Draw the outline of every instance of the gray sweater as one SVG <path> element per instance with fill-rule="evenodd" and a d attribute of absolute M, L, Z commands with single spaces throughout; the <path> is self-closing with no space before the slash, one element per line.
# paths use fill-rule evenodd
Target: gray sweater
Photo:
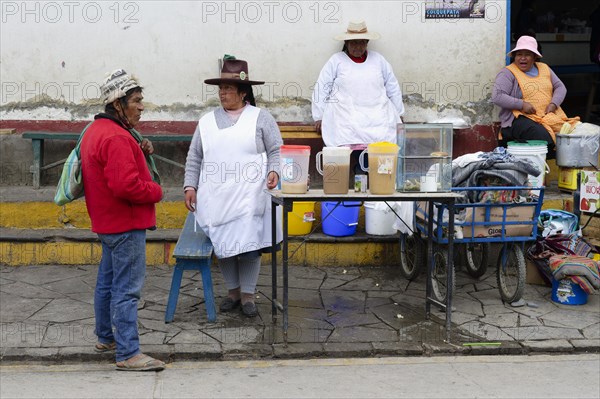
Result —
<path fill-rule="evenodd" d="M 280 152 L 280 148 L 283 142 L 279 128 L 275 120 L 269 112 L 260 108 L 256 129 L 256 145 L 258 153 L 267 152 L 267 172 L 274 171 L 279 174 Z M 185 168 L 184 187 L 192 187 L 197 188 L 200 174 L 203 157 L 202 142 L 198 124 L 197 125 L 187 156 Z M 224 129 L 233 126 L 235 123 L 221 106 L 214 111 L 216 122 L 219 129 Z"/>

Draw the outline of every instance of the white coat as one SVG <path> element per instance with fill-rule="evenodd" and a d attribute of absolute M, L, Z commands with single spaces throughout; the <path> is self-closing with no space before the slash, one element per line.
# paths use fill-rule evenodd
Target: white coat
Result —
<path fill-rule="evenodd" d="M 227 129 L 218 129 L 213 111 L 199 120 L 199 129 L 202 141 L 203 159 L 198 185 L 195 216 L 199 225 L 211 240 L 217 258 L 224 258 L 271 246 L 271 201 L 266 191 L 267 163 L 266 153 L 257 153 L 255 140 L 257 120 L 260 110 L 248 104 L 235 124 Z M 281 236 L 281 226 L 278 222 L 278 241 Z"/>
<path fill-rule="evenodd" d="M 313 120 L 322 120 L 321 130 L 325 146 L 336 146 L 358 144 L 367 144 L 381 141 L 396 142 L 396 127 L 401 121 L 400 117 L 404 112 L 401 90 L 390 64 L 378 52 L 368 51 L 366 60 L 363 64 L 352 61 L 347 54 L 340 52 L 333 55 L 322 69 L 313 93 L 312 104 Z"/>

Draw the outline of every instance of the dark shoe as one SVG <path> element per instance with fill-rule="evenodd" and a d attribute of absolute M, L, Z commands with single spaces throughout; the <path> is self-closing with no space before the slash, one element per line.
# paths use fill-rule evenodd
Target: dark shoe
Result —
<path fill-rule="evenodd" d="M 258 314 L 257 308 L 254 302 L 246 302 L 246 303 L 242 305 L 242 312 L 245 316 L 250 317 L 256 317 Z"/>
<path fill-rule="evenodd" d="M 236 300 L 230 299 L 232 298 L 226 297 L 221 303 L 219 308 L 221 312 L 229 312 L 235 309 L 240 306 L 241 302 L 241 299 Z"/>

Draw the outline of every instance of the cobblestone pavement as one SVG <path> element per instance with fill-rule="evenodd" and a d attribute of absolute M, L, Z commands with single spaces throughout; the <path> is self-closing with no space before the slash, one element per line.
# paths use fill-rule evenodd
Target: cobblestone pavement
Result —
<path fill-rule="evenodd" d="M 412 283 L 401 277 L 395 267 L 368 268 L 342 267 L 313 268 L 298 266 L 290 267 L 288 346 L 282 344 L 281 315 L 272 323 L 270 266 L 263 266 L 256 294 L 259 316 L 253 319 L 244 318 L 240 313 L 218 314 L 216 323 L 207 323 L 199 272 L 185 272 L 174 321 L 168 325 L 163 321 L 172 275 L 172 267 L 149 267 L 139 307 L 139 331 L 143 351 L 165 360 L 200 359 L 234 359 L 380 356 L 385 355 L 486 354 L 523 354 L 533 352 L 600 352 L 600 303 L 598 295 L 590 295 L 587 305 L 574 306 L 560 305 L 550 300 L 551 287 L 527 285 L 524 296 L 525 306 L 517 307 L 502 303 L 495 281 L 495 270 L 489 270 L 479 281 L 459 271 L 453 305 L 451 343 L 445 342 L 444 313 L 433 307 L 431 320 L 425 320 L 425 280 L 422 276 Z M 3 362 L 26 360 L 57 362 L 110 360 L 112 355 L 94 353 L 93 293 L 97 266 L 0 266 L 0 358 Z M 226 292 L 219 270 L 212 268 L 217 305 Z"/>

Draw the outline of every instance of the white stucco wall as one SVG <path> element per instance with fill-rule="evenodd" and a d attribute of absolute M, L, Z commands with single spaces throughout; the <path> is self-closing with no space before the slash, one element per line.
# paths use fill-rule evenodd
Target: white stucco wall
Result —
<path fill-rule="evenodd" d="M 194 120 L 214 102 L 215 87 L 202 84 L 204 79 L 219 76 L 218 59 L 227 53 L 249 61 L 251 78 L 268 81 L 257 93 L 280 121 L 311 121 L 309 100 L 312 88 L 322 66 L 332 53 L 341 49 L 341 43 L 331 38 L 345 30 L 349 20 L 365 19 L 370 30 L 380 32 L 382 39 L 369 43 L 369 48 L 381 52 L 393 66 L 404 92 L 406 108 L 405 121 L 430 121 L 442 116 L 458 116 L 470 123 L 490 123 L 494 109 L 487 102 L 495 75 L 504 64 L 506 19 L 506 0 L 486 0 L 486 19 L 424 20 L 425 1 L 402 1 L 267 1 L 263 2 L 217 1 L 111 1 L 1 2 L 0 49 L 0 108 L 3 119 L 84 119 L 96 112 L 98 86 L 104 74 L 120 66 L 135 74 L 145 88 L 145 95 L 148 105 L 145 120 Z"/>

